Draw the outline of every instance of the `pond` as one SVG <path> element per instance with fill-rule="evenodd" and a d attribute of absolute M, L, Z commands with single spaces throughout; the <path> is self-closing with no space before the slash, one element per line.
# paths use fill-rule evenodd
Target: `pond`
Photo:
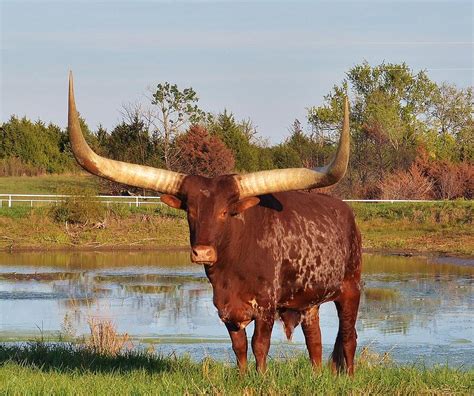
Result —
<path fill-rule="evenodd" d="M 92 318 L 112 319 L 119 332 L 127 332 L 137 346 L 152 346 L 164 354 L 188 354 L 197 360 L 207 355 L 219 359 L 234 360 L 226 328 L 219 320 L 212 302 L 212 291 L 202 267 L 189 262 L 188 253 L 183 251 L 149 252 L 50 252 L 0 253 L 0 342 L 24 341 L 42 336 L 56 340 L 59 333 L 89 334 L 88 321 Z M 359 350 L 366 346 L 380 354 L 387 352 L 397 362 L 447 363 L 452 366 L 474 367 L 474 295 L 473 290 L 474 260 L 431 260 L 426 258 L 386 256 L 366 254 L 364 258 L 364 289 L 357 326 Z M 305 349 L 301 328 L 297 328 L 292 342 L 287 342 L 280 322 L 275 323 L 270 356 L 284 356 Z M 336 335 L 338 323 L 334 303 L 326 303 L 321 306 L 321 323 L 324 356 L 330 355 Z M 248 335 L 253 333 L 252 323 L 248 328 Z"/>

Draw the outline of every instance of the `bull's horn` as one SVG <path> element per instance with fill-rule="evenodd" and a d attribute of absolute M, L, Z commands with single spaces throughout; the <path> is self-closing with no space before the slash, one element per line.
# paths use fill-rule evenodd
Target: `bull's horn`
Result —
<path fill-rule="evenodd" d="M 72 72 L 69 73 L 68 124 L 69 136 L 73 153 L 76 159 L 81 166 L 92 174 L 117 182 L 137 187 L 155 190 L 164 193 L 176 195 L 179 191 L 180 187 L 185 175 L 176 172 L 113 160 L 102 157 L 96 154 L 88 145 L 82 133 L 78 115 L 75 104 Z"/>
<path fill-rule="evenodd" d="M 240 194 L 240 198 L 278 192 L 305 189 L 319 188 L 328 186 L 337 183 L 344 175 L 347 169 L 350 146 L 348 101 L 346 97 L 344 106 L 345 108 L 343 126 L 338 148 L 334 159 L 328 166 L 321 168 L 308 169 L 304 168 L 294 168 L 264 171 L 235 176 L 238 186 Z"/>

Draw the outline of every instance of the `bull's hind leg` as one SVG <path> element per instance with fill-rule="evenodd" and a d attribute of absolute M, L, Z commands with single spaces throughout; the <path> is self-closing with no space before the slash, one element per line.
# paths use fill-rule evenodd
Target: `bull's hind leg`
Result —
<path fill-rule="evenodd" d="M 302 327 L 305 338 L 307 348 L 309 353 L 310 359 L 314 369 L 320 369 L 322 362 L 322 352 L 321 335 L 319 319 L 319 306 L 313 306 L 307 310 L 304 314 L 302 322 Z"/>
<path fill-rule="evenodd" d="M 245 329 L 238 329 L 231 325 L 226 323 L 227 328 L 232 342 L 232 347 L 237 359 L 237 364 L 241 373 L 245 372 L 247 365 L 247 354 L 248 346 L 247 337 Z"/>
<path fill-rule="evenodd" d="M 332 362 L 333 370 L 339 372 L 343 370 L 345 362 L 347 373 L 351 376 L 354 372 L 354 359 L 357 343 L 357 335 L 355 327 L 359 304 L 360 296 L 360 291 L 359 282 L 353 279 L 344 281 L 341 295 L 335 301 L 339 319 L 339 329 L 332 355 Z"/>
<path fill-rule="evenodd" d="M 266 361 L 270 346 L 271 335 L 274 322 L 274 318 L 269 316 L 267 317 L 260 317 L 255 319 L 255 328 L 254 333 L 252 339 L 252 347 L 253 351 L 256 361 L 256 365 L 257 371 L 261 373 L 266 371 Z"/>

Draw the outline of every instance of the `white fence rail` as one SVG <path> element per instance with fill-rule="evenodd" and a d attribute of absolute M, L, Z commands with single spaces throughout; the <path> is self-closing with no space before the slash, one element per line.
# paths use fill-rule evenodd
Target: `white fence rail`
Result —
<path fill-rule="evenodd" d="M 18 205 L 27 205 L 31 207 L 59 203 L 64 201 L 69 195 L 36 194 L 0 194 L 0 207 L 6 207 L 10 208 L 14 206 L 14 203 L 18 203 Z M 109 196 L 99 195 L 94 197 L 97 201 L 107 205 L 114 204 L 126 204 L 124 205 L 139 207 L 143 205 L 158 205 L 162 204 L 159 196 Z"/>
<path fill-rule="evenodd" d="M 69 195 L 37 194 L 0 194 L 0 207 L 13 207 L 15 203 L 18 205 L 26 205 L 31 207 L 58 203 L 63 201 Z M 111 196 L 99 195 L 94 198 L 100 202 L 108 206 L 112 204 L 121 204 L 137 207 L 145 205 L 158 205 L 162 204 L 159 196 Z M 360 199 L 347 199 L 346 202 L 388 203 L 405 202 L 437 202 L 432 200 L 390 200 L 382 199 L 378 200 Z"/>

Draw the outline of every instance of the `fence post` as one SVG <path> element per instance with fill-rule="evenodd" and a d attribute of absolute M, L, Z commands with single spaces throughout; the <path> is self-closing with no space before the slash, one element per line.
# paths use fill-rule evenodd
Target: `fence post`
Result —
<path fill-rule="evenodd" d="M 136 196 L 136 206 L 138 209 L 139 205 L 139 198 L 140 197 Z"/>
<path fill-rule="evenodd" d="M 12 196 L 10 195 L 9 194 L 8 207 L 11 208 L 12 204 Z"/>

